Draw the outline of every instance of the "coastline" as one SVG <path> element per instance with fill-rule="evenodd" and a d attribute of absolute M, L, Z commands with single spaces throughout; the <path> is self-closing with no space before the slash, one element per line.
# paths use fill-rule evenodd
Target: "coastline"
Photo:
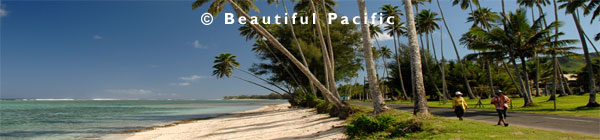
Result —
<path fill-rule="evenodd" d="M 164 125 L 159 125 L 151 127 L 138 129 L 132 129 L 119 131 L 119 134 L 110 134 L 102 137 L 99 139 L 124 139 L 128 140 L 155 139 L 295 139 L 299 138 L 308 139 L 345 139 L 344 131 L 345 121 L 336 118 L 332 118 L 325 114 L 318 114 L 311 109 L 303 108 L 290 108 L 289 103 L 271 103 L 262 107 L 255 109 L 220 115 L 216 115 L 212 117 L 189 119 L 178 121 Z"/>

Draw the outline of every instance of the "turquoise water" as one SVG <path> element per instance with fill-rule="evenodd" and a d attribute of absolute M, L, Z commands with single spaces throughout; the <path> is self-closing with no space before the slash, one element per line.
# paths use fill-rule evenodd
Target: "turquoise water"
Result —
<path fill-rule="evenodd" d="M 73 100 L 71 101 L 0 101 L 0 139 L 4 140 L 19 139 L 94 139 L 104 135 L 116 133 L 122 130 L 142 128 L 171 122 L 177 120 L 208 117 L 229 113 L 259 108 L 261 106 L 255 103 L 282 103 L 287 101 L 281 100 L 116 100 L 106 101 L 84 100 Z"/>

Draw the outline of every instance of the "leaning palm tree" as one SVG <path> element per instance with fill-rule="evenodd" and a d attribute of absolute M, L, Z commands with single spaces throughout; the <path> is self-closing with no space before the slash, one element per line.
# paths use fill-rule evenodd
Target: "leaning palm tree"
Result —
<path fill-rule="evenodd" d="M 235 60 L 236 56 L 235 56 L 230 53 L 223 53 L 217 56 L 216 56 L 214 61 L 215 65 L 212 67 L 214 68 L 212 76 L 217 76 L 217 78 L 229 77 L 233 77 L 253 84 L 271 91 L 275 93 L 282 94 L 272 89 L 249 80 L 233 75 L 233 70 L 237 69 L 240 70 L 239 67 L 240 64 Z"/>
<path fill-rule="evenodd" d="M 384 18 L 386 19 L 394 17 L 394 22 L 393 24 L 389 24 L 385 27 L 385 31 L 388 31 L 388 35 L 392 37 L 394 41 L 395 57 L 398 69 L 398 73 L 400 81 L 401 89 L 405 99 L 408 99 L 404 85 L 401 69 L 398 47 L 396 42 L 401 42 L 396 38 L 400 36 L 399 34 L 405 34 L 405 28 L 400 20 L 400 16 L 402 15 L 401 11 L 398 6 L 393 6 L 389 4 L 386 4 L 381 7 L 382 12 L 381 12 Z"/>
<path fill-rule="evenodd" d="M 409 0 L 403 0 L 404 4 L 404 7 L 406 15 L 406 23 L 408 27 L 408 37 L 410 49 L 411 61 L 411 73 L 413 81 L 413 89 L 415 89 L 413 98 L 414 106 L 414 114 L 429 114 L 429 109 L 428 109 L 423 80 L 421 58 L 417 36 L 417 31 L 416 31 L 414 15 L 412 7 L 412 2 Z"/>
<path fill-rule="evenodd" d="M 318 80 L 310 71 L 306 66 L 305 66 L 297 59 L 272 35 L 265 29 L 262 26 L 254 24 L 250 24 L 261 36 L 265 37 L 272 47 L 276 48 L 286 56 L 295 65 L 308 77 L 310 81 L 312 81 L 326 98 L 333 103 L 335 107 L 339 110 L 338 115 L 343 118 L 347 117 L 349 110 L 348 106 L 342 103 L 339 97 L 340 96 L 336 96 L 323 85 Z M 240 15 L 248 19 L 251 19 L 247 12 L 252 6 L 255 10 L 259 9 L 255 7 L 251 0 L 241 0 L 237 1 L 231 0 L 214 0 L 214 1 L 209 8 L 208 12 L 215 15 L 222 12 L 224 5 L 227 3 L 231 4 L 235 11 Z M 208 0 L 196 0 L 192 5 L 192 9 L 196 9 L 210 1 Z"/>
<path fill-rule="evenodd" d="M 440 11 L 441 16 L 446 30 L 451 40 L 452 44 L 454 48 L 457 59 L 458 64 L 459 63 L 462 73 L 465 83 L 468 93 L 467 91 L 467 95 L 469 96 L 469 98 L 473 99 L 475 98 L 474 94 L 473 94 L 469 83 L 466 75 L 466 71 L 464 67 L 463 62 L 458 52 L 455 42 L 446 22 L 444 15 L 444 13 L 440 5 L 439 0 L 436 0 L 438 8 Z"/>
<path fill-rule="evenodd" d="M 379 89 L 379 82 L 377 79 L 377 75 L 373 61 L 373 55 L 371 49 L 370 34 L 369 27 L 369 23 L 361 22 L 362 42 L 363 46 L 362 50 L 364 55 L 367 72 L 367 74 L 369 85 L 369 91 L 371 95 L 374 109 L 374 113 L 379 113 L 384 111 L 388 109 L 383 97 Z M 365 4 L 365 0 L 357 0 L 361 21 L 365 20 L 367 18 L 367 10 Z"/>
<path fill-rule="evenodd" d="M 592 61 L 589 52 L 586 40 L 584 38 L 584 33 L 579 20 L 576 15 L 576 10 L 585 6 L 584 3 L 586 1 L 578 0 L 559 0 L 559 2 L 563 2 L 564 3 L 558 7 L 563 8 L 565 8 L 566 13 L 571 15 L 576 25 L 577 30 L 580 38 L 580 42 L 583 48 L 584 52 L 584 56 L 585 58 L 588 75 L 590 77 L 594 77 L 594 71 L 592 67 Z M 596 84 L 594 78 L 589 78 L 589 87 L 590 97 L 587 105 L 586 106 L 592 107 L 596 107 L 600 106 L 600 104 L 597 103 L 596 98 L 595 89 L 596 91 Z"/>
<path fill-rule="evenodd" d="M 304 55 L 302 48 L 298 39 L 295 33 L 295 31 L 293 25 L 294 24 L 288 24 L 293 38 L 303 62 L 304 66 L 308 67 L 308 64 Z M 288 11 L 287 7 L 285 3 L 285 0 L 274 0 L 268 0 L 268 4 L 276 3 L 274 4 L 278 5 L 279 3 L 279 1 L 281 1 L 282 4 L 286 14 L 286 19 L 289 21 L 291 21 L 290 15 Z M 315 88 L 312 82 L 309 79 L 309 84 L 311 91 L 312 95 L 316 97 L 316 93 Z"/>

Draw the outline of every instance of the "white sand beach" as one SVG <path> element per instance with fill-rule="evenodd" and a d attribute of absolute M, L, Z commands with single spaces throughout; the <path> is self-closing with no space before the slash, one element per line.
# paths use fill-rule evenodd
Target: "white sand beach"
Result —
<path fill-rule="evenodd" d="M 261 108 L 205 120 L 198 120 L 166 127 L 161 127 L 150 130 L 138 132 L 118 139 L 135 140 L 169 140 L 212 139 L 281 139 L 345 139 L 344 130 L 345 122 L 334 117 L 330 117 L 326 114 L 318 114 L 311 109 L 301 108 L 288 108 L 290 104 L 279 104 L 275 105 L 269 105 Z"/>

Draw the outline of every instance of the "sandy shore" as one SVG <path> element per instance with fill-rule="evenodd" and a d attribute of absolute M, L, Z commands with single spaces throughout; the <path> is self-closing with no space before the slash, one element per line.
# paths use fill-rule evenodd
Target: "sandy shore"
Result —
<path fill-rule="evenodd" d="M 103 139 L 149 140 L 147 139 L 160 140 L 170 140 L 175 139 L 179 140 L 194 139 L 262 139 L 345 139 L 344 128 L 345 122 L 336 118 L 331 118 L 325 114 L 316 114 L 312 109 L 298 108 L 288 108 L 290 104 L 279 104 L 275 105 L 269 105 L 258 109 L 246 111 L 205 120 L 196 120 L 165 127 L 161 127 L 125 135 L 104 137 Z"/>

